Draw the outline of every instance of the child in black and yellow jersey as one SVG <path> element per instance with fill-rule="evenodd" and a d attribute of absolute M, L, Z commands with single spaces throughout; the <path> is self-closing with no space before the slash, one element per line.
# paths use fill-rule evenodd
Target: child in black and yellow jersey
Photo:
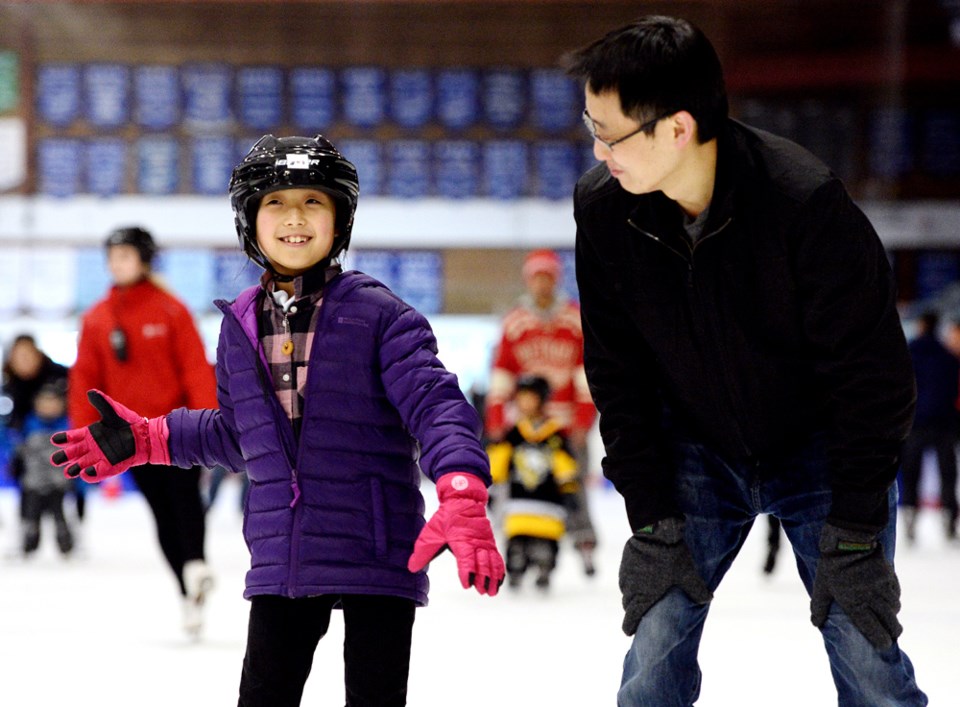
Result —
<path fill-rule="evenodd" d="M 488 447 L 493 483 L 508 485 L 502 512 L 503 530 L 508 542 L 506 552 L 508 578 L 511 589 L 519 587 L 527 568 L 536 570 L 536 586 L 543 591 L 549 587 L 551 573 L 556 565 L 559 543 L 565 532 L 566 507 L 577 487 L 577 467 L 559 423 L 545 415 L 544 405 L 549 395 L 549 383 L 541 376 L 525 375 L 517 380 L 514 403 L 518 414 L 518 422 L 506 435 L 503 440 Z"/>

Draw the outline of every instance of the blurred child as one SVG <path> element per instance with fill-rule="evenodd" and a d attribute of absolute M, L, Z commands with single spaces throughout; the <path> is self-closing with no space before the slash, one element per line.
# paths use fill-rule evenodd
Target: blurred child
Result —
<path fill-rule="evenodd" d="M 536 586 L 543 591 L 549 587 L 551 574 L 556 566 L 559 540 L 564 536 L 567 509 L 577 490 L 577 466 L 568 446 L 559 421 L 545 416 L 545 404 L 549 396 L 549 384 L 542 376 L 522 375 L 517 380 L 514 400 L 519 420 L 507 433 L 502 441 L 488 446 L 494 484 L 509 484 L 502 512 L 504 532 L 507 538 L 507 570 L 510 588 L 518 588 L 527 569 L 536 568 Z"/>
<path fill-rule="evenodd" d="M 53 437 L 62 448 L 54 458 L 71 475 L 97 482 L 144 461 L 181 466 L 200 465 L 247 472 L 250 481 L 242 529 L 252 557 L 244 594 L 251 602 L 246 651 L 240 683 L 239 707 L 298 706 L 318 642 L 326 634 L 334 607 L 343 611 L 346 705 L 405 705 L 415 607 L 427 604 L 426 565 L 446 547 L 455 555 L 462 587 L 495 596 L 505 572 L 486 513 L 489 462 L 479 441 L 480 419 L 437 357 L 437 343 L 426 319 L 375 279 L 355 271 L 342 272 L 339 258 L 349 244 L 359 190 L 356 168 L 325 137 L 280 137 L 263 136 L 231 174 L 230 192 L 241 248 L 265 271 L 260 284 L 244 291 L 232 302 L 217 302 L 223 313 L 216 367 L 219 410 L 179 410 L 147 420 L 95 390 L 88 395 L 103 421 Z M 420 469 L 436 483 L 440 506 L 425 524 Z M 466 655 L 464 661 L 483 662 L 487 656 Z"/>
<path fill-rule="evenodd" d="M 21 490 L 22 552 L 25 557 L 31 556 L 38 548 L 41 540 L 41 522 L 44 516 L 52 516 L 55 524 L 56 542 L 61 553 L 67 557 L 74 548 L 74 536 L 65 517 L 63 503 L 71 482 L 51 461 L 51 455 L 56 449 L 49 439 L 55 432 L 69 426 L 66 415 L 66 391 L 65 380 L 61 379 L 41 386 L 34 399 L 33 410 L 26 415 L 23 424 L 23 440 L 15 450 L 12 462 L 13 475 L 18 481 Z"/>

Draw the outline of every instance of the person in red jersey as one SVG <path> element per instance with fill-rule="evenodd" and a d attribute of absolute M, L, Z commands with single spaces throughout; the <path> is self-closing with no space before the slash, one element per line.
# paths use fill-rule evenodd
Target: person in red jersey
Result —
<path fill-rule="evenodd" d="M 589 576 L 595 575 L 593 556 L 597 540 L 588 509 L 585 479 L 589 471 L 587 436 L 596 416 L 596 411 L 588 388 L 583 365 L 583 338 L 578 305 L 558 291 L 563 266 L 556 252 L 540 248 L 529 253 L 524 260 L 522 275 L 526 291 L 503 320 L 501 337 L 494 356 L 489 390 L 486 401 L 486 431 L 492 441 L 500 441 L 516 421 L 516 414 L 510 404 L 515 392 L 517 379 L 524 374 L 542 376 L 549 384 L 552 394 L 546 405 L 547 416 L 558 421 L 578 462 L 578 490 L 570 506 L 567 533 L 583 560 L 585 573 Z"/>

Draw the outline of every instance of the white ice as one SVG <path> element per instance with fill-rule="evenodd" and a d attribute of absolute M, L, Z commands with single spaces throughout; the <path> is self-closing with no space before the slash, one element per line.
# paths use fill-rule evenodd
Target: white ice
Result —
<path fill-rule="evenodd" d="M 192 642 L 181 632 L 179 597 L 154 540 L 151 516 L 138 494 L 129 492 L 114 500 L 92 492 L 83 531 L 85 557 L 62 560 L 55 551 L 51 528 L 46 526 L 39 556 L 29 561 L 8 558 L 0 561 L 0 705 L 7 707 L 62 706 L 215 707 L 235 705 L 245 638 L 248 605 L 241 597 L 247 560 L 236 503 L 238 484 L 227 483 L 209 516 L 207 554 L 219 581 L 209 601 L 203 640 Z M 601 486 L 592 490 L 591 503 L 600 538 L 597 576 L 587 579 L 570 547 L 563 548 L 551 591 L 545 597 L 530 587 L 489 598 L 461 589 L 449 553 L 433 562 L 431 602 L 416 618 L 408 704 L 421 707 L 590 707 L 613 704 L 628 639 L 621 633 L 617 565 L 627 528 L 619 495 Z M 809 624 L 808 603 L 785 544 L 776 572 L 768 579 L 761 574 L 766 524 L 760 522 L 716 595 L 699 652 L 704 682 L 698 707 L 805 707 L 837 704 L 819 633 Z M 921 514 L 918 543 L 912 548 L 901 542 L 897 565 L 903 588 L 902 645 L 915 663 L 918 680 L 934 706 L 960 705 L 960 548 L 946 545 L 934 510 Z M 342 623 L 338 613 L 329 634 L 319 645 L 302 704 L 306 706 L 342 706 Z M 0 493 L 0 550 L 11 548 L 16 540 L 16 495 L 9 488 Z M 424 484 L 430 502 L 433 487 Z"/>

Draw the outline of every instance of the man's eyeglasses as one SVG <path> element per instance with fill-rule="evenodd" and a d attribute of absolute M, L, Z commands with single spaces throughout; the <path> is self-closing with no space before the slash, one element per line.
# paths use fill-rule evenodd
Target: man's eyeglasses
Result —
<path fill-rule="evenodd" d="M 597 135 L 595 124 L 586 109 L 582 114 L 583 123 L 592 139 L 599 142 L 612 151 L 615 145 L 619 144 L 640 133 L 648 130 L 654 126 L 661 120 L 672 114 L 672 112 L 665 113 L 641 124 L 638 128 L 628 134 L 614 140 L 609 141 L 602 138 Z"/>

